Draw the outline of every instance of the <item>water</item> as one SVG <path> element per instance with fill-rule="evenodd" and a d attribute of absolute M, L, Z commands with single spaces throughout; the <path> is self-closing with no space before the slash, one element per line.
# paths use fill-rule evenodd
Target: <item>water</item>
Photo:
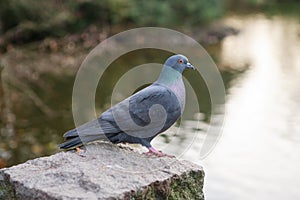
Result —
<path fill-rule="evenodd" d="M 269 19 L 262 15 L 255 15 L 244 17 L 228 17 L 225 22 L 241 30 L 239 35 L 227 37 L 221 44 L 219 68 L 226 71 L 234 71 L 238 74 L 229 80 L 229 88 L 227 92 L 227 99 L 225 115 L 225 122 L 222 136 L 213 150 L 207 157 L 201 158 L 200 153 L 205 136 L 201 131 L 195 139 L 192 134 L 185 134 L 186 138 L 182 141 L 175 139 L 165 148 L 176 154 L 180 152 L 194 141 L 190 148 L 181 157 L 203 165 L 206 173 L 204 190 L 206 199 L 211 200 L 270 199 L 274 200 L 289 199 L 300 199 L 299 187 L 300 183 L 300 83 L 300 36 L 300 19 L 276 17 Z M 158 138 L 154 143 L 162 147 L 164 141 Z M 185 128 L 185 132 L 192 133 L 191 129 Z M 188 127 L 196 127 L 191 122 Z M 203 130 L 207 129 L 204 123 Z"/>
<path fill-rule="evenodd" d="M 241 30 L 240 34 L 228 37 L 220 44 L 208 48 L 216 59 L 223 76 L 227 91 L 227 100 L 225 114 L 225 122 L 222 135 L 212 152 L 204 159 L 199 153 L 206 138 L 205 131 L 208 127 L 207 122 L 198 123 L 192 120 L 182 122 L 184 134 L 177 134 L 177 126 L 173 127 L 168 132 L 154 141 L 154 146 L 167 152 L 203 165 L 206 173 L 205 182 L 205 191 L 206 199 L 212 200 L 217 199 L 299 199 L 300 174 L 298 170 L 300 166 L 300 80 L 299 76 L 300 68 L 300 23 L 298 18 L 286 17 L 276 17 L 268 18 L 262 15 L 230 16 L 224 21 L 229 25 Z M 0 87 L 1 98 L 0 103 L 2 113 L 0 123 L 1 127 L 0 142 L 0 168 L 23 162 L 32 158 L 57 152 L 56 145 L 62 141 L 61 135 L 65 131 L 73 127 L 71 107 L 71 98 L 72 88 L 76 71 L 72 70 L 62 75 L 58 72 L 36 74 L 28 68 L 22 68 L 29 76 L 21 76 L 11 84 Z M 103 79 L 101 83 L 106 83 L 105 89 L 98 89 L 96 99 L 99 113 L 109 106 L 110 98 L 109 92 L 122 73 L 132 66 L 149 62 L 158 62 L 169 55 L 165 52 L 154 53 L 150 50 L 144 54 L 135 53 L 126 55 L 136 57 L 136 63 L 126 63 L 128 59 L 121 59 L 114 64 L 123 68 L 109 72 L 115 74 L 113 81 L 109 75 Z M 205 87 L 201 86 L 197 92 L 201 100 L 202 113 L 195 116 L 206 121 L 209 117 L 209 99 Z M 23 60 L 24 66 L 31 65 L 32 61 Z M 74 65 L 70 58 L 66 58 L 64 62 L 69 62 Z M 48 59 L 57 59 L 54 55 Z M 128 87 L 135 85 L 128 82 Z M 193 75 L 187 72 L 186 77 Z M 16 68 L 14 74 L 19 73 Z M 204 85 L 200 80 L 199 85 Z M 195 136 L 197 129 L 199 133 Z M 21 56 L 16 53 L 16 57 Z"/>
<path fill-rule="evenodd" d="M 204 165 L 206 173 L 205 192 L 207 199 L 274 199 L 300 199 L 299 187 L 300 183 L 300 88 L 300 36 L 300 19 L 290 18 L 274 17 L 270 19 L 260 15 L 241 18 L 232 17 L 227 19 L 227 23 L 241 28 L 241 33 L 237 36 L 228 37 L 222 42 L 221 59 L 222 66 L 246 71 L 232 83 L 228 93 L 228 99 L 226 109 L 226 122 L 222 137 L 214 150 L 207 158 L 198 162 Z"/>

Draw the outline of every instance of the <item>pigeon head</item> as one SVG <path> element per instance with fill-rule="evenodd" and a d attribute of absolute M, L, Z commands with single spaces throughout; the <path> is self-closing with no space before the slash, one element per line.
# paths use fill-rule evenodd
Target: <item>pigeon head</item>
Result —
<path fill-rule="evenodd" d="M 179 55 L 174 55 L 168 58 L 165 63 L 164 66 L 170 67 L 181 73 L 186 69 L 195 69 L 193 65 L 190 64 L 187 58 L 183 55 L 177 54 Z"/>

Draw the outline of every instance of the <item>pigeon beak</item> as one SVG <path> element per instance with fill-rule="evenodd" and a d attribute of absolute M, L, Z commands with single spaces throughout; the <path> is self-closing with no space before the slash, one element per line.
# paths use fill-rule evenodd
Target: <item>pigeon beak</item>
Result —
<path fill-rule="evenodd" d="M 188 62 L 187 64 L 187 68 L 190 69 L 196 70 L 195 69 L 195 67 L 193 65 Z"/>

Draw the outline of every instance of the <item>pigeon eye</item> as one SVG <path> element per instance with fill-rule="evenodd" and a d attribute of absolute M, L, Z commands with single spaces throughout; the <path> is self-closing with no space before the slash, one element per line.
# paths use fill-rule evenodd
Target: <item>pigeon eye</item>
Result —
<path fill-rule="evenodd" d="M 183 62 L 180 58 L 178 61 L 179 64 L 182 64 Z"/>

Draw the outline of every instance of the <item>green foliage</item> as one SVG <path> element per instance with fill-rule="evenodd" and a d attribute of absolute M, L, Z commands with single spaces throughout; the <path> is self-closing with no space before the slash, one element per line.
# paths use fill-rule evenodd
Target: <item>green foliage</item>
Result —
<path fill-rule="evenodd" d="M 19 24 L 20 21 L 27 20 L 35 20 L 40 18 L 34 5 L 33 2 L 31 2 L 25 3 L 24 1 L 10 0 L 3 0 L 1 1 L 0 2 L 0 17 L 3 31 L 4 30 L 5 31 Z M 29 5 L 30 6 L 32 7 L 30 9 Z"/>
<path fill-rule="evenodd" d="M 44 24 L 53 23 L 53 21 L 57 21 L 57 18 L 61 18 L 61 14 L 63 13 L 66 5 L 61 3 L 56 5 L 56 1 L 49 1 L 51 0 L 46 1 L 26 0 L 0 0 L 0 17 L 2 29 L 3 33 L 4 32 L 11 28 L 15 27 L 23 23 L 27 23 L 29 22 L 33 24 Z"/>
<path fill-rule="evenodd" d="M 120 25 L 129 23 L 141 26 L 179 26 L 192 25 L 205 22 L 219 16 L 223 13 L 223 0 L 201 0 L 197 1 L 189 0 L 184 1 L 178 0 L 154 0 L 150 1 L 142 0 L 98 0 L 90 1 L 74 0 L 58 1 L 46 0 L 42 1 L 30 0 L 2 0 L 0 3 L 0 12 L 2 32 L 29 22 L 35 26 L 43 24 L 50 24 L 56 28 L 65 29 L 68 31 L 77 31 L 93 23 L 101 25 Z"/>
<path fill-rule="evenodd" d="M 186 28 L 195 27 L 208 22 L 221 16 L 225 13 L 225 9 L 236 10 L 267 11 L 271 14 L 273 10 L 278 10 L 276 5 L 281 5 L 280 8 L 285 8 L 289 11 L 293 6 L 288 7 L 283 5 L 291 5 L 286 3 L 282 4 L 283 0 L 196 0 L 150 0 L 152 1 L 144 0 L 66 0 L 62 1 L 46 0 L 41 1 L 31 0 L 2 0 L 0 3 L 0 20 L 1 28 L 0 32 L 4 33 L 8 31 L 12 32 L 11 36 L 19 36 L 10 40 L 9 42 L 26 42 L 34 40 L 38 40 L 48 36 L 60 37 L 66 34 L 81 31 L 93 23 L 99 27 L 116 26 L 122 27 L 130 25 L 130 27 L 143 26 L 159 26 L 173 28 Z M 293 5 L 297 2 L 294 0 L 286 0 Z"/>
<path fill-rule="evenodd" d="M 256 13 L 263 13 L 271 16 L 274 15 L 282 15 L 299 16 L 299 12 L 300 4 L 299 0 L 227 0 L 226 3 L 226 10 L 230 10 L 230 12 L 239 13 L 239 14 Z"/>
<path fill-rule="evenodd" d="M 223 11 L 223 0 L 213 0 L 209 1 L 203 0 L 197 1 L 189 0 L 185 1 L 177 0 L 154 0 L 150 1 L 142 0 L 95 0 L 97 1 L 73 2 L 73 11 L 79 14 L 80 21 L 85 24 L 94 23 L 107 24 L 111 25 L 131 23 L 140 26 L 188 26 L 208 21 L 222 15 Z"/>
<path fill-rule="evenodd" d="M 0 0 L 0 17 L 1 33 L 7 33 L 8 42 L 24 42 L 41 39 L 47 36 L 62 36 L 67 32 L 66 27 L 75 19 L 66 7 L 66 3 L 62 4 L 62 3 L 59 4 L 55 1 L 47 1 L 25 0 Z"/>
<path fill-rule="evenodd" d="M 211 20 L 222 15 L 223 11 L 223 0 L 216 0 L 206 1 L 202 0 L 198 1 L 188 0 L 184 1 L 178 0 L 154 0 L 150 1 L 142 0 L 131 0 L 132 7 L 131 8 L 131 17 L 133 21 L 137 24 L 141 26 L 145 25 L 149 26 L 165 26 L 169 27 L 176 26 L 188 26 L 206 22 Z"/>

